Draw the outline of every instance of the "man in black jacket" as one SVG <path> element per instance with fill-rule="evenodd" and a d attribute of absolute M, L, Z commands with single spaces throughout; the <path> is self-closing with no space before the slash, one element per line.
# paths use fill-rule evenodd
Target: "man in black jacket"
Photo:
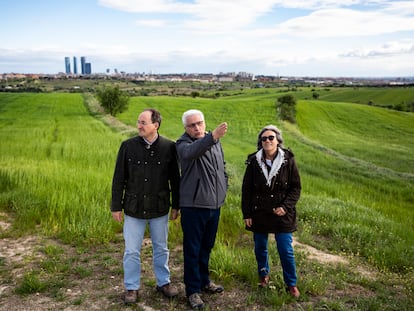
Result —
<path fill-rule="evenodd" d="M 181 170 L 180 195 L 181 221 L 183 234 L 184 268 L 184 281 L 189 304 L 194 308 L 204 308 L 204 303 L 200 296 L 201 290 L 211 293 L 219 293 L 224 290 L 222 286 L 214 284 L 209 278 L 209 261 L 211 251 L 214 245 L 220 216 L 220 208 L 224 204 L 227 188 L 227 177 L 222 147 L 220 141 L 227 131 L 227 123 L 222 123 L 209 133 L 205 131 L 206 127 L 203 113 L 198 110 L 190 110 L 183 113 L 182 121 L 186 132 L 176 141 Z"/>
<path fill-rule="evenodd" d="M 138 117 L 137 125 L 139 136 L 123 141 L 119 150 L 112 185 L 112 195 L 111 210 L 113 218 L 120 223 L 124 216 L 123 230 L 125 243 L 125 249 L 123 261 L 124 273 L 124 283 L 126 290 L 125 303 L 133 303 L 137 302 L 140 285 L 140 274 L 141 270 L 140 253 L 147 223 L 150 229 L 153 251 L 153 267 L 156 278 L 156 290 L 170 298 L 175 296 L 179 293 L 170 283 L 170 273 L 168 265 L 169 251 L 167 246 L 168 234 L 168 215 L 170 207 L 178 210 L 179 194 L 179 182 L 180 176 L 175 143 L 159 135 L 158 130 L 161 123 L 161 115 L 156 109 L 146 109 Z M 176 218 L 177 212 L 171 214 Z"/>

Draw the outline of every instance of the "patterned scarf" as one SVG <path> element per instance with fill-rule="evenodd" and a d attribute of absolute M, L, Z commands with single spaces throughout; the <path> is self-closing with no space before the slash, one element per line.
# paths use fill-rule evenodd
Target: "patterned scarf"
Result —
<path fill-rule="evenodd" d="M 273 162 L 269 173 L 265 163 L 263 159 L 263 149 L 260 149 L 256 154 L 256 159 L 258 163 L 261 168 L 264 175 L 267 181 L 266 185 L 270 187 L 271 187 L 271 182 L 273 178 L 274 177 L 278 174 L 279 170 L 285 159 L 284 156 L 285 155 L 284 151 L 280 148 L 278 148 L 278 152 L 276 157 Z"/>

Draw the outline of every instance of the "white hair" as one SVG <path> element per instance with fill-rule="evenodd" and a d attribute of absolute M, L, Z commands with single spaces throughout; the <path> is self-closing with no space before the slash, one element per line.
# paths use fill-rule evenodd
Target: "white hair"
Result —
<path fill-rule="evenodd" d="M 182 116 L 182 122 L 185 128 L 187 126 L 186 122 L 188 117 L 191 116 L 196 115 L 200 115 L 202 119 L 203 122 L 204 120 L 204 114 L 199 110 L 195 109 L 191 109 L 189 110 L 184 112 Z"/>

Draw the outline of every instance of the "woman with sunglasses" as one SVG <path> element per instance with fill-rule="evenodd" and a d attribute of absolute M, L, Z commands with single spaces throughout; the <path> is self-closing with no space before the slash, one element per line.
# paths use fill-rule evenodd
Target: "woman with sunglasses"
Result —
<path fill-rule="evenodd" d="M 258 268 L 259 286 L 264 288 L 269 285 L 268 241 L 268 234 L 274 234 L 283 272 L 283 277 L 287 290 L 296 299 L 300 294 L 296 284 L 297 280 L 294 253 L 292 244 L 293 240 L 292 233 L 297 229 L 296 214 L 296 204 L 300 197 L 301 187 L 300 177 L 293 153 L 283 147 L 283 140 L 280 129 L 273 125 L 268 125 L 259 132 L 257 145 L 258 151 L 248 156 L 242 187 L 242 212 L 246 229 L 253 232 L 254 248 Z"/>

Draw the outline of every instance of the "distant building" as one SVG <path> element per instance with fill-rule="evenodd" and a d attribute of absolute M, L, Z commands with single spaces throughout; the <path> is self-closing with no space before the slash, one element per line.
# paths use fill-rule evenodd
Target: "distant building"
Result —
<path fill-rule="evenodd" d="M 65 57 L 65 73 L 67 74 L 71 74 L 70 58 L 71 57 Z"/>
<path fill-rule="evenodd" d="M 82 75 L 86 73 L 85 67 L 86 63 L 86 59 L 83 55 L 81 58 L 81 73 Z"/>
<path fill-rule="evenodd" d="M 92 72 L 91 67 L 91 63 L 85 63 L 85 74 L 90 75 Z"/>
<path fill-rule="evenodd" d="M 77 67 L 77 57 L 74 56 L 73 59 L 73 72 L 75 75 L 78 74 Z"/>
<path fill-rule="evenodd" d="M 86 58 L 85 56 L 81 56 L 81 73 L 82 75 L 87 74 L 91 74 L 92 72 L 91 67 L 91 63 L 86 63 Z M 65 57 L 65 73 L 68 74 L 72 74 L 71 70 L 70 57 Z M 78 74 L 78 68 L 77 57 L 75 56 L 73 56 L 73 72 L 74 74 Z"/>

